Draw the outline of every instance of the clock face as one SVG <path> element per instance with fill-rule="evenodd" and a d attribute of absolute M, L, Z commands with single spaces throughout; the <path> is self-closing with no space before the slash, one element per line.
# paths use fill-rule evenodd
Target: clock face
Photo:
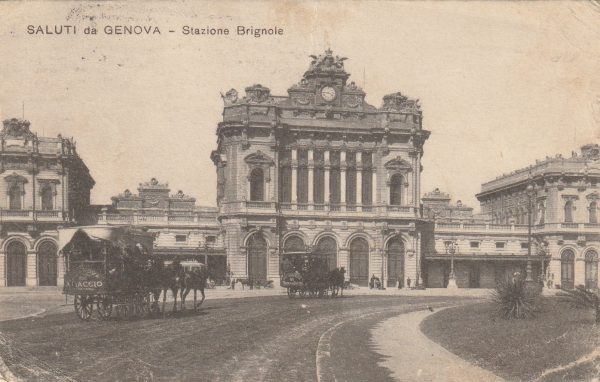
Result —
<path fill-rule="evenodd" d="M 336 91 L 333 87 L 329 86 L 326 86 L 321 89 L 321 95 L 324 100 L 329 102 L 334 100 L 336 97 Z"/>

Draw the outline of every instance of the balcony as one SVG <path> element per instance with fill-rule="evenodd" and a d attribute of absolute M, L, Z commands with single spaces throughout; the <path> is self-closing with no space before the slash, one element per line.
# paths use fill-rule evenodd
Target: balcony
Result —
<path fill-rule="evenodd" d="M 461 223 L 457 222 L 443 223 L 435 223 L 435 230 L 440 233 L 449 232 L 458 232 L 462 231 L 477 232 L 502 233 L 511 234 L 515 233 L 524 234 L 528 234 L 528 225 L 519 225 L 468 223 Z M 598 233 L 600 227 L 600 223 L 546 223 L 542 224 L 532 225 L 532 233 L 566 232 L 577 233 Z"/>
<path fill-rule="evenodd" d="M 7 222 L 31 222 L 35 221 L 46 222 L 64 222 L 65 220 L 63 217 L 63 212 L 59 210 L 42 210 L 38 211 L 30 210 L 0 210 L 0 221 Z"/>
<path fill-rule="evenodd" d="M 115 225 L 137 225 L 151 227 L 190 227 L 197 228 L 206 225 L 215 225 L 217 220 L 205 219 L 197 214 L 187 215 L 156 215 L 134 214 L 127 215 L 123 214 L 100 214 L 98 217 L 98 224 Z"/>

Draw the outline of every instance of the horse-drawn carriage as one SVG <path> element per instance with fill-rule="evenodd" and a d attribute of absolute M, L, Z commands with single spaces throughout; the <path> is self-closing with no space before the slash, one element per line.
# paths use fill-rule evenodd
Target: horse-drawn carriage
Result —
<path fill-rule="evenodd" d="M 316 253 L 304 252 L 296 252 L 283 254 L 282 269 L 281 286 L 287 288 L 287 293 L 290 298 L 294 298 L 297 294 L 300 297 L 317 297 L 322 298 L 328 296 L 331 291 L 331 297 L 335 297 L 343 287 L 344 273 L 344 268 L 330 270 L 327 258 Z"/>
<path fill-rule="evenodd" d="M 192 261 L 182 262 L 176 258 L 169 261 L 152 254 L 154 236 L 150 233 L 128 227 L 104 226 L 86 226 L 86 227 L 59 229 L 59 237 L 61 252 L 65 258 L 66 272 L 64 278 L 63 294 L 73 296 L 75 312 L 80 319 L 89 321 L 95 309 L 98 316 L 104 320 L 112 316 L 124 318 L 141 317 L 151 312 L 157 313 L 161 311 L 158 301 L 163 292 L 162 311 L 164 315 L 167 290 L 171 290 L 174 298 L 173 311 L 177 309 L 178 292 L 181 299 L 181 307 L 185 310 L 185 298 L 190 291 L 194 290 L 194 310 L 198 307 L 205 300 L 204 290 L 208 273 L 204 264 Z M 197 289 L 202 293 L 200 304 L 196 304 Z"/>
<path fill-rule="evenodd" d="M 152 255 L 153 235 L 145 232 L 124 227 L 100 226 L 60 229 L 59 236 L 61 251 L 65 258 L 66 272 L 64 278 L 63 293 L 74 297 L 74 306 L 77 316 L 84 321 L 90 319 L 95 306 L 99 318 L 108 318 L 112 316 L 132 317 L 144 315 L 152 308 L 151 292 L 155 282 L 151 271 L 156 260 Z"/>

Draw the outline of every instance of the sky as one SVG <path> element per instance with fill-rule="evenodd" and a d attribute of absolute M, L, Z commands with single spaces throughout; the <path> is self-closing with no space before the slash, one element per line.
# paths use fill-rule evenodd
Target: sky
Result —
<path fill-rule="evenodd" d="M 110 203 L 110 197 L 154 177 L 169 184 L 173 193 L 182 190 L 203 205 L 216 205 L 216 172 L 209 155 L 216 147 L 216 130 L 224 106 L 220 94 L 234 87 L 242 94 L 245 87 L 257 83 L 269 87 L 273 95 L 286 95 L 289 87 L 298 82 L 311 61 L 308 56 L 331 48 L 335 54 L 349 58 L 344 64 L 352 79 L 367 92 L 367 103 L 380 107 L 384 95 L 399 91 L 420 101 L 424 115 L 424 128 L 433 132 L 424 147 L 422 193 L 438 188 L 478 210 L 476 195 L 482 183 L 556 153 L 567 155 L 587 143 L 600 143 L 600 5 L 596 2 L 394 2 L 372 1 L 338 2 L 226 2 L 109 2 L 0 2 L 0 118 L 25 117 L 38 135 L 75 137 L 78 151 L 97 182 L 92 192 L 92 204 Z M 117 35 L 104 33 L 104 28 L 120 25 L 158 26 L 161 35 Z M 235 35 L 237 25 L 283 29 L 283 35 L 258 37 Z M 192 36 L 181 33 L 184 26 L 230 28 L 230 36 Z M 28 26 L 75 25 L 77 34 L 27 34 Z M 85 27 L 97 27 L 98 35 L 84 35 Z"/>

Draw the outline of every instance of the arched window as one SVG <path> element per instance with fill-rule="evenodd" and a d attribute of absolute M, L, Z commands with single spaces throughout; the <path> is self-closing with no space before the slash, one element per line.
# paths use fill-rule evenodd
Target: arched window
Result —
<path fill-rule="evenodd" d="M 561 253 L 561 288 L 566 289 L 574 289 L 574 261 L 575 257 L 574 253 L 571 249 L 567 249 Z"/>
<path fill-rule="evenodd" d="M 7 266 L 6 272 L 7 278 L 7 286 L 25 286 L 26 276 L 26 255 L 27 251 L 25 246 L 21 241 L 13 240 L 7 246 L 7 256 L 6 260 Z"/>
<path fill-rule="evenodd" d="M 400 174 L 394 174 L 390 180 L 390 205 L 401 205 L 402 201 L 402 193 L 403 179 Z"/>
<path fill-rule="evenodd" d="M 264 201 L 264 177 L 263 170 L 259 168 L 255 168 L 251 171 L 250 180 L 250 201 Z"/>
<path fill-rule="evenodd" d="M 586 253 L 585 258 L 585 287 L 588 289 L 598 289 L 598 254 L 595 250 L 591 250 Z"/>
<path fill-rule="evenodd" d="M 247 256 L 248 264 L 248 278 L 257 281 L 265 281 L 267 278 L 267 243 L 261 234 L 255 233 L 248 239 L 248 252 Z"/>
<path fill-rule="evenodd" d="M 57 286 L 57 249 L 55 244 L 50 241 L 43 241 L 38 247 L 37 256 L 38 264 L 39 286 Z"/>
<path fill-rule="evenodd" d="M 12 185 L 9 191 L 9 208 L 11 209 L 18 210 L 22 209 L 22 185 L 18 184 L 13 184 L 15 185 Z"/>
<path fill-rule="evenodd" d="M 567 223 L 572 223 L 573 221 L 573 201 L 569 200 L 567 201 L 566 201 L 564 209 L 564 222 Z"/>
<path fill-rule="evenodd" d="M 363 238 L 359 238 L 353 239 L 350 245 L 350 282 L 363 286 L 367 286 L 369 279 L 369 246 L 367 241 Z"/>
<path fill-rule="evenodd" d="M 317 242 L 315 253 L 321 256 L 326 257 L 329 266 L 329 270 L 334 270 L 337 266 L 337 242 L 331 237 L 323 237 Z"/>
<path fill-rule="evenodd" d="M 400 287 L 403 287 L 404 277 L 404 264 L 405 248 L 404 243 L 400 237 L 394 237 L 387 242 L 387 252 L 388 286 L 391 287 L 396 287 L 398 281 L 400 283 Z"/>
<path fill-rule="evenodd" d="M 589 210 L 589 223 L 597 223 L 598 221 L 597 209 L 598 203 L 595 201 L 594 201 L 590 203 Z"/>
<path fill-rule="evenodd" d="M 42 210 L 53 210 L 54 208 L 53 204 L 54 198 L 52 187 L 49 185 L 45 185 L 41 190 L 41 204 Z"/>
<path fill-rule="evenodd" d="M 294 252 L 304 252 L 305 250 L 305 246 L 304 242 L 301 237 L 296 236 L 292 236 L 288 238 L 287 238 L 284 244 L 284 251 L 285 253 Z"/>

